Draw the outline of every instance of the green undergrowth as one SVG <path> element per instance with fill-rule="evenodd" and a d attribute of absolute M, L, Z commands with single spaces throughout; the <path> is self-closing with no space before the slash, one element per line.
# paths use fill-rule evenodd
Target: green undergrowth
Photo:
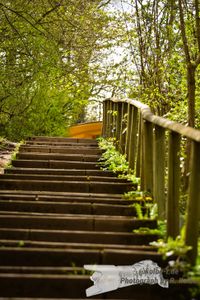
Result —
<path fill-rule="evenodd" d="M 102 170 L 106 171 L 110 171 L 117 175 L 119 177 L 117 178 L 127 179 L 127 180 L 132 182 L 134 185 L 138 185 L 140 182 L 140 178 L 137 178 L 134 173 L 129 167 L 129 166 L 128 162 L 126 158 L 126 154 L 122 154 L 118 151 L 116 149 L 116 140 L 113 138 L 103 139 L 105 138 L 99 138 L 98 141 L 99 146 L 102 151 L 103 149 L 103 152 L 98 162 L 101 167 Z"/>
<path fill-rule="evenodd" d="M 72 270 L 70 271 L 65 271 L 69 274 L 67 275 L 89 275 L 91 276 L 93 272 L 89 270 L 87 270 L 81 267 L 77 267 L 77 266 L 75 262 L 71 262 L 71 266 Z"/>
<path fill-rule="evenodd" d="M 157 204 L 154 202 L 152 197 L 150 193 L 142 191 L 137 191 L 131 191 L 124 194 L 123 197 L 126 200 L 130 201 L 130 202 L 129 206 L 134 207 L 135 207 L 137 219 L 156 219 L 158 215 L 158 211 Z"/>
<path fill-rule="evenodd" d="M 134 229 L 133 231 L 134 233 L 143 234 L 148 234 L 157 235 L 161 238 L 164 238 L 166 235 L 166 221 L 164 221 L 158 220 L 157 222 L 157 226 L 156 228 L 142 227 L 137 228 L 139 229 Z"/>
<path fill-rule="evenodd" d="M 185 227 L 183 227 L 181 231 L 181 234 L 179 235 L 174 239 L 172 237 L 168 237 L 166 241 L 166 239 L 160 239 L 157 241 L 151 242 L 150 244 L 158 249 L 158 252 L 162 254 L 164 259 L 165 259 L 171 256 L 178 256 L 179 258 L 181 257 L 183 258 L 190 249 L 191 251 L 191 247 L 186 245 L 185 244 L 184 238 L 185 234 Z"/>
<path fill-rule="evenodd" d="M 192 248 L 185 244 L 185 226 L 183 226 L 180 234 L 175 238 L 170 237 L 166 238 L 166 231 L 163 236 L 157 240 L 150 243 L 151 246 L 155 247 L 162 256 L 164 260 L 168 260 L 167 269 L 169 273 L 179 274 L 177 276 L 181 278 L 188 278 L 195 281 L 200 285 L 200 240 L 198 249 L 199 248 L 197 261 L 195 266 L 193 266 L 188 262 L 187 258 L 187 254 Z M 198 289 L 192 292 L 198 293 L 200 289 L 196 288 Z"/>
<path fill-rule="evenodd" d="M 153 200 L 153 199 L 150 193 L 148 192 L 136 190 L 137 191 L 130 191 L 124 194 L 123 198 L 126 200 L 141 202 L 141 203 L 144 202 L 152 202 Z"/>

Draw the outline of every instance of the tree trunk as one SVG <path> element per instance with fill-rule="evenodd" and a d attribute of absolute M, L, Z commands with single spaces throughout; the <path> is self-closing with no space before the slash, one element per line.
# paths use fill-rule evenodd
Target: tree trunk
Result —
<path fill-rule="evenodd" d="M 194 127 L 195 125 L 195 91 L 196 87 L 195 82 L 195 76 L 196 66 L 190 63 L 187 67 L 187 79 L 188 99 L 188 118 L 187 123 L 188 121 L 188 126 Z M 186 145 L 186 155 L 184 173 L 184 181 L 183 190 L 187 192 L 189 180 L 190 160 L 191 154 L 191 142 L 188 138 L 187 140 Z"/>

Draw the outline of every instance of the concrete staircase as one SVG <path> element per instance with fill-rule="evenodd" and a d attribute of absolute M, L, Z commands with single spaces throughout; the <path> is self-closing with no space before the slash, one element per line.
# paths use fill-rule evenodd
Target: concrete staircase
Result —
<path fill-rule="evenodd" d="M 134 228 L 145 227 L 156 228 L 156 220 L 140 220 L 135 218 L 136 214 L 134 207 L 130 207 L 129 202 L 122 199 L 122 194 L 134 188 L 129 182 L 117 178 L 110 172 L 101 171 L 97 162 L 101 153 L 95 140 L 56 138 L 36 137 L 27 141 L 21 147 L 16 159 L 12 163 L 12 168 L 7 169 L 0 178 L 0 300 L 5 299 L 25 300 L 38 299 L 86 299 L 85 290 L 92 285 L 88 274 L 83 268 L 83 264 L 103 264 L 130 265 L 145 259 L 150 259 L 162 266 L 164 264 L 161 257 L 153 248 L 149 246 L 149 242 L 157 239 L 157 235 L 139 234 L 131 233 Z M 189 284 L 183 281 L 179 282 L 173 282 L 168 289 L 150 285 L 132 286 L 97 296 L 92 299 L 179 299 L 191 299 L 188 290 Z"/>

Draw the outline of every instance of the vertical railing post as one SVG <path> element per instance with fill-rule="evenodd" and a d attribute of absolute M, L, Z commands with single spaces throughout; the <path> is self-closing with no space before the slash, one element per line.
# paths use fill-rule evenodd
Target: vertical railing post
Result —
<path fill-rule="evenodd" d="M 122 114 L 122 104 L 121 102 L 117 102 L 117 115 L 116 126 L 117 124 L 116 129 L 116 139 L 117 143 L 116 143 L 118 151 L 120 148 L 120 142 L 121 130 Z"/>
<path fill-rule="evenodd" d="M 106 115 L 107 114 L 106 107 L 106 101 L 103 101 L 103 117 L 102 132 L 102 136 L 105 137 L 106 135 L 107 120 Z"/>
<path fill-rule="evenodd" d="M 109 108 L 109 101 L 107 98 L 105 101 L 105 117 L 104 115 L 105 119 L 105 137 L 108 137 L 109 132 L 108 131 L 109 124 L 108 126 L 109 116 L 108 112 Z"/>
<path fill-rule="evenodd" d="M 131 122 L 130 127 L 130 136 L 128 156 L 129 165 L 132 170 L 136 169 L 135 168 L 135 162 L 136 154 L 138 151 L 138 147 L 139 143 L 137 142 L 138 138 L 137 139 L 138 129 L 138 109 L 132 105 L 131 104 L 130 111 Z"/>
<path fill-rule="evenodd" d="M 189 196 L 187 209 L 186 230 L 185 242 L 187 246 L 192 246 L 192 250 L 188 252 L 188 258 L 191 264 L 195 266 L 198 250 L 198 244 L 199 228 L 200 206 L 200 143 L 198 143 L 194 141 L 192 141 L 192 142 L 191 165 L 189 185 Z"/>
<path fill-rule="evenodd" d="M 129 157 L 130 144 L 131 128 L 132 120 L 131 109 L 131 105 L 132 104 L 128 103 L 127 114 L 127 130 L 126 135 L 125 148 L 125 152 L 127 156 L 128 159 Z M 129 159 L 128 160 L 129 162 Z"/>
<path fill-rule="evenodd" d="M 122 105 L 122 116 L 121 127 L 120 144 L 120 150 L 124 155 L 125 151 L 125 147 L 126 135 L 126 127 L 127 125 L 125 119 L 126 121 L 127 107 L 128 109 L 127 105 L 129 105 L 125 102 L 123 102 Z"/>
<path fill-rule="evenodd" d="M 168 186 L 167 209 L 167 236 L 172 236 L 170 237 L 175 238 L 179 233 L 179 208 L 180 186 L 180 153 L 179 155 L 180 149 L 180 135 L 174 132 L 170 132 L 169 134 L 169 138 L 168 169 Z"/>
<path fill-rule="evenodd" d="M 116 134 L 117 122 L 117 103 L 115 102 L 113 102 L 113 120 L 112 133 L 112 137 L 116 138 Z"/>
<path fill-rule="evenodd" d="M 110 100 L 108 98 L 106 101 L 106 117 L 105 115 L 106 119 L 106 137 L 109 137 L 109 128 L 110 124 L 109 113 Z"/>
<path fill-rule="evenodd" d="M 111 132 L 112 124 L 112 112 L 111 114 L 112 108 L 112 102 L 110 99 L 108 102 L 108 109 L 107 113 L 108 117 L 108 137 L 111 137 L 112 130 Z"/>
<path fill-rule="evenodd" d="M 156 125 L 154 129 L 154 137 L 153 158 L 154 171 L 153 186 L 153 194 L 156 204 L 157 202 L 158 208 L 158 217 L 160 220 L 164 220 L 166 216 L 166 211 L 165 190 L 165 159 L 166 155 L 165 150 L 165 131 L 166 130 L 161 127 Z"/>
<path fill-rule="evenodd" d="M 136 168 L 136 177 L 140 177 L 141 181 L 140 186 L 141 190 L 144 190 L 144 150 L 143 152 L 144 148 L 143 129 L 143 120 L 141 112 L 139 114 L 138 137 L 138 144 L 137 151 Z"/>
<path fill-rule="evenodd" d="M 144 146 L 144 187 L 145 191 L 147 191 L 151 193 L 153 192 L 153 127 L 152 123 L 148 122 L 149 121 L 144 120 L 143 125 Z"/>
<path fill-rule="evenodd" d="M 110 104 L 110 137 L 113 137 L 113 133 L 114 121 L 114 114 L 113 116 L 114 108 L 114 103 L 111 99 Z"/>

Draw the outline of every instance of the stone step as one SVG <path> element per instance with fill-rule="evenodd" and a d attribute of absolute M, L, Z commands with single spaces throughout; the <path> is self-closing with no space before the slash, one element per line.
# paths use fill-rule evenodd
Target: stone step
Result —
<path fill-rule="evenodd" d="M 96 170 L 92 169 L 93 170 L 87 169 L 61 169 L 41 168 L 27 168 L 29 167 L 21 168 L 14 167 L 6 169 L 5 169 L 4 173 L 27 174 L 40 174 L 58 175 L 62 175 L 81 176 L 101 176 L 105 177 L 109 179 L 108 177 L 115 177 L 116 175 L 109 171 Z"/>
<path fill-rule="evenodd" d="M 0 266 L 35 266 L 40 267 L 44 266 L 57 267 L 68 267 L 70 266 L 83 267 L 84 264 L 98 264 L 131 265 L 142 260 L 146 259 L 150 259 L 162 266 L 166 265 L 167 263 L 162 261 L 161 255 L 154 251 L 137 251 L 131 250 L 109 249 L 102 250 L 80 249 L 62 249 L 30 248 L 17 247 L 17 248 L 6 247 L 4 248 L 0 248 Z"/>
<path fill-rule="evenodd" d="M 6 214 L 0 212 L 0 227 L 7 228 L 45 229 L 66 230 L 73 230 L 102 231 L 107 231 L 130 232 L 134 229 L 138 229 L 139 227 L 143 227 L 156 228 L 156 221 L 150 220 L 140 220 L 129 217 L 120 217 L 102 216 L 80 215 L 65 215 L 61 214 L 53 215 L 39 215 L 32 213 L 14 213 L 7 212 Z"/>
<path fill-rule="evenodd" d="M 82 243 L 86 242 L 96 244 L 94 243 L 101 244 L 99 243 L 106 244 L 112 244 L 135 245 L 149 245 L 149 243 L 158 239 L 158 235 L 154 234 L 141 234 L 121 232 L 114 232 L 110 231 L 102 232 L 97 231 L 77 230 L 69 231 L 71 230 L 57 230 L 35 229 L 30 229 L 0 228 L 0 239 L 22 240 L 40 241 L 55 242 L 59 242 Z"/>
<path fill-rule="evenodd" d="M 69 169 L 94 170 L 100 170 L 100 166 L 95 162 L 66 161 L 52 160 L 39 160 L 21 159 L 12 160 L 12 162 L 11 163 L 13 167 L 28 168 L 41 168 L 60 169 Z"/>
<path fill-rule="evenodd" d="M 103 191 L 106 193 L 113 193 L 122 194 L 129 191 L 133 189 L 133 185 L 130 183 L 108 182 L 84 181 L 77 181 L 72 179 L 72 181 L 54 180 L 29 180 L 28 178 L 24 179 L 4 179 L 0 177 L 0 189 L 22 190 L 43 191 L 54 191 L 69 192 L 96 193 L 100 193 Z"/>
<path fill-rule="evenodd" d="M 100 157 L 99 155 L 79 154 L 67 154 L 53 153 L 49 153 L 27 152 L 20 152 L 16 154 L 16 158 L 18 159 L 27 160 L 49 160 L 68 161 L 76 161 L 80 163 L 85 162 L 98 162 L 98 161 Z"/>
<path fill-rule="evenodd" d="M 23 200 L 25 201 L 13 200 L 9 201 L 5 200 L 0 200 L 0 211 L 32 212 L 43 213 L 66 214 L 75 214 L 94 215 L 98 215 L 121 216 L 127 216 L 134 217 L 136 214 L 135 207 L 123 205 L 101 204 L 97 203 L 97 204 L 73 202 L 74 203 L 58 202 L 54 203 L 45 201 L 29 201 Z"/>
<path fill-rule="evenodd" d="M 59 181 L 57 180 L 66 181 L 72 181 L 73 178 L 75 181 L 98 182 L 111 182 L 116 183 L 114 182 L 123 183 L 127 183 L 127 181 L 126 179 L 122 179 L 115 177 L 104 177 L 102 171 L 102 176 L 81 176 L 79 175 L 72 177 L 72 175 L 60 175 L 40 174 L 30 174 L 15 174 L 13 169 L 13 172 L 0 175 L 0 179 L 6 179 L 35 180 L 47 180 Z"/>
<path fill-rule="evenodd" d="M 91 147 L 91 146 L 80 147 L 79 145 L 73 146 L 75 147 L 69 146 L 57 146 L 39 145 L 40 146 L 34 145 L 25 145 L 27 144 L 20 146 L 19 151 L 22 152 L 29 152 L 48 153 L 55 153 L 72 154 L 76 154 L 95 155 L 101 155 L 103 151 L 98 148 L 94 148 L 94 146 Z"/>

